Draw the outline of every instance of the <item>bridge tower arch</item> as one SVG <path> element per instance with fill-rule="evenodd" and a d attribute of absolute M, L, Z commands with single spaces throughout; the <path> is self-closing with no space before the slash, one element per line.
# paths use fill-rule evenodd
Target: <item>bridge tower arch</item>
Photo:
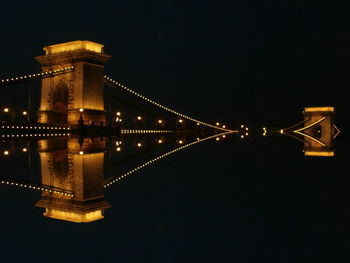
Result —
<path fill-rule="evenodd" d="M 103 91 L 103 75 L 104 63 L 111 57 L 103 52 L 103 45 L 89 41 L 82 41 L 78 41 L 68 42 L 44 47 L 45 55 L 36 57 L 36 59 L 41 65 L 43 71 L 59 72 L 47 78 L 43 78 L 42 82 L 40 106 L 38 114 L 38 123 L 44 123 L 77 126 L 81 115 L 85 124 L 94 123 L 98 125 L 106 122 Z M 58 70 L 64 68 L 71 68 L 71 70 L 61 75 Z"/>

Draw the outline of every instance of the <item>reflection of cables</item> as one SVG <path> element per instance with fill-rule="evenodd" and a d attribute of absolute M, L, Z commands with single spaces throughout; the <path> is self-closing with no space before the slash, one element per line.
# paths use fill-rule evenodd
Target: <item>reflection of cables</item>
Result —
<path fill-rule="evenodd" d="M 104 75 L 105 82 L 116 87 L 121 88 L 134 95 L 149 103 L 150 103 L 164 110 L 189 120 L 203 125 L 208 127 L 227 132 L 232 132 L 234 131 L 224 128 L 218 127 L 214 125 L 197 120 L 193 118 L 180 113 L 162 105 L 146 97 L 139 93 L 138 93 L 131 89 L 121 84 L 109 77 L 105 76 Z"/>
<path fill-rule="evenodd" d="M 47 185 L 40 185 L 26 182 L 22 182 L 18 180 L 13 179 L 9 179 L 5 178 L 2 177 L 2 180 L 0 180 L 0 184 L 8 185 L 22 188 L 35 190 L 43 192 L 58 194 L 62 195 L 67 196 L 73 197 L 75 195 L 70 191 L 66 190 L 52 187 Z"/>
<path fill-rule="evenodd" d="M 229 132 L 225 132 L 218 134 L 206 137 L 202 139 L 197 138 L 197 140 L 174 149 L 170 151 L 156 157 L 144 163 L 129 171 L 124 173 L 121 175 L 108 178 L 104 181 L 104 183 L 103 187 L 106 188 L 121 180 L 139 170 L 167 156 L 174 154 L 174 153 L 184 149 L 191 146 L 205 141 L 216 137 L 225 135 L 233 133 L 232 131 L 227 131 Z"/>

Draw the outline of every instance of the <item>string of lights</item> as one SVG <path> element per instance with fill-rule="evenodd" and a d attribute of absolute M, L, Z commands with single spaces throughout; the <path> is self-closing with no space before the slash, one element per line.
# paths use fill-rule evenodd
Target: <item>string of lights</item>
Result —
<path fill-rule="evenodd" d="M 6 134 L 2 134 L 1 137 L 4 138 L 9 138 L 32 137 L 45 137 L 62 136 L 68 136 L 71 134 L 67 133 L 68 134 L 64 133 L 63 134 L 59 133 L 55 133 L 47 134 L 42 133 L 38 134 Z"/>
<path fill-rule="evenodd" d="M 105 81 L 109 84 L 123 89 L 128 92 L 142 99 L 147 102 L 152 104 L 162 109 L 174 114 L 183 118 L 197 123 L 197 125 L 202 125 L 219 130 L 226 132 L 238 132 L 233 130 L 232 130 L 222 127 L 220 127 L 207 123 L 201 121 L 191 117 L 178 112 L 160 104 L 146 97 L 139 93 L 138 93 L 124 85 L 118 82 L 107 76 L 104 76 Z"/>
<path fill-rule="evenodd" d="M 228 134 L 235 133 L 232 131 L 227 131 L 229 132 L 225 132 L 200 139 L 201 138 L 197 138 L 197 140 L 184 145 L 167 152 L 152 159 L 144 163 L 129 171 L 124 173 L 121 175 L 106 179 L 103 186 L 105 188 L 107 188 L 119 181 L 130 175 L 143 168 L 151 164 L 177 152 L 186 148 L 205 141 L 209 140 L 213 138 L 219 138 L 219 136 L 225 136 Z"/>
<path fill-rule="evenodd" d="M 174 131 L 168 130 L 143 130 L 127 129 L 122 129 L 121 132 L 121 134 L 141 134 L 148 133 L 152 134 L 159 133 L 171 133 Z"/>
<path fill-rule="evenodd" d="M 52 188 L 49 186 L 39 185 L 31 183 L 26 183 L 10 180 L 6 179 L 8 180 L 0 180 L 0 183 L 6 185 L 13 186 L 21 188 L 30 189 L 39 191 L 44 192 L 58 194 L 65 196 L 73 197 L 74 195 L 74 194 L 68 191 L 55 189 L 56 188 Z"/>
<path fill-rule="evenodd" d="M 37 73 L 31 74 L 15 77 L 3 79 L 0 82 L 0 86 L 2 86 L 10 84 L 17 82 L 26 80 L 30 80 L 39 79 L 45 77 L 49 77 L 49 76 L 61 73 L 64 73 L 73 69 L 74 69 L 74 66 L 69 66 L 71 67 L 67 67 L 53 70 Z"/>

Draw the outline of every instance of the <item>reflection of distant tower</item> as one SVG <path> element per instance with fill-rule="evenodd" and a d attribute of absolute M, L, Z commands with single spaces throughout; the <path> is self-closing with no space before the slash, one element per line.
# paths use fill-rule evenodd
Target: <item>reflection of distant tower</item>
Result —
<path fill-rule="evenodd" d="M 82 144 L 76 139 L 52 139 L 48 140 L 43 140 L 39 141 L 39 151 L 41 163 L 42 184 L 54 187 L 68 190 L 74 192 L 74 197 L 63 196 L 58 194 L 44 192 L 41 198 L 35 205 L 46 209 L 44 215 L 48 217 L 76 222 L 89 222 L 103 218 L 103 210 L 111 206 L 104 200 L 103 191 L 103 173 L 104 151 L 104 141 L 96 139 L 91 144 L 85 140 Z"/>
<path fill-rule="evenodd" d="M 334 113 L 335 115 L 334 107 L 308 107 L 304 109 L 304 120 L 302 123 L 298 124 L 286 129 L 281 130 L 281 133 L 295 137 L 300 140 L 304 141 L 304 154 L 308 156 L 334 156 L 334 151 L 333 142 L 334 138 L 339 134 L 339 130 L 334 124 Z"/>

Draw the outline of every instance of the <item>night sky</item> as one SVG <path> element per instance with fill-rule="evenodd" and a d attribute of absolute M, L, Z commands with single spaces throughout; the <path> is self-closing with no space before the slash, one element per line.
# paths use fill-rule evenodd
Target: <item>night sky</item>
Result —
<path fill-rule="evenodd" d="M 263 125 L 288 126 L 301 120 L 303 106 L 336 106 L 337 120 L 344 129 L 348 124 L 349 105 L 347 91 L 350 84 L 350 21 L 348 1 L 268 1 L 182 1 L 170 0 L 148 1 L 15 1 L 1 0 L 0 5 L 0 79 L 40 71 L 40 67 L 33 57 L 44 54 L 43 46 L 77 40 L 89 40 L 105 45 L 105 52 L 113 57 L 105 66 L 106 74 L 147 96 L 178 111 L 208 122 L 220 120 L 236 124 L 245 123 L 258 128 Z M 38 196 L 4 190 L 1 195 L 8 212 L 0 213 L 2 225 L 6 228 L 4 236 L 0 233 L 0 251 L 5 254 L 5 262 L 23 262 L 27 254 L 33 261 L 72 262 L 81 258 L 88 262 L 181 262 L 345 262 L 348 247 L 349 221 L 347 186 L 344 151 L 337 163 L 315 159 L 309 162 L 305 160 L 296 142 L 278 141 L 273 147 L 269 142 L 257 145 L 253 138 L 249 145 L 234 141 L 225 145 L 208 144 L 180 154 L 177 161 L 169 159 L 156 169 L 149 169 L 141 179 L 134 179 L 107 195 L 113 207 L 113 213 L 103 221 L 85 225 L 79 225 L 54 221 L 38 216 L 39 210 L 32 211 Z M 307 178 L 301 176 L 300 170 L 312 175 Z M 329 173 L 334 173 L 335 179 L 328 178 Z M 213 174 L 219 178 L 212 183 Z M 334 238 L 338 234 L 343 235 L 342 239 Z M 119 215 L 119 211 L 129 213 Z"/>

